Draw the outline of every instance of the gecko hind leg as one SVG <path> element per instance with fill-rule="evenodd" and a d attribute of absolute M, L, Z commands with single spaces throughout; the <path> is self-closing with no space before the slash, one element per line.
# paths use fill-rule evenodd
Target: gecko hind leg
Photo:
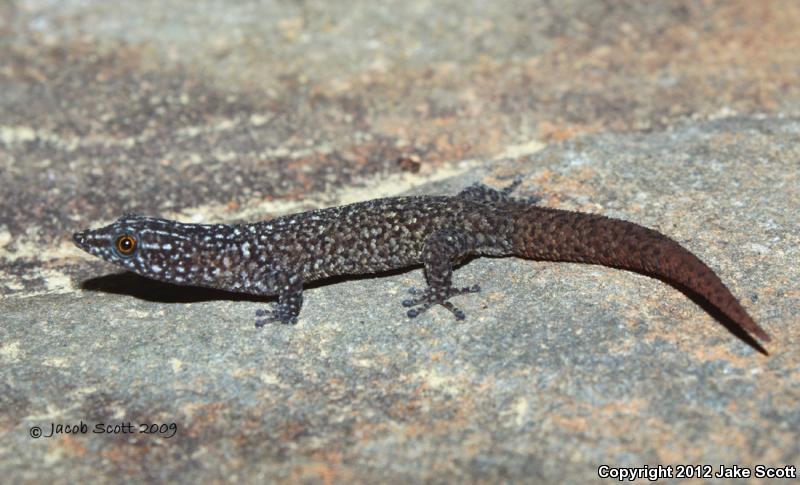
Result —
<path fill-rule="evenodd" d="M 511 196 L 512 191 L 519 187 L 523 180 L 523 176 L 517 175 L 509 186 L 499 190 L 477 182 L 459 192 L 457 196 L 476 201 L 491 204 L 505 202 L 522 202 L 534 204 L 540 201 L 542 197 L 534 196 L 523 198 L 516 198 Z"/>
<path fill-rule="evenodd" d="M 406 307 L 417 307 L 407 310 L 407 317 L 415 318 L 437 304 L 444 306 L 459 320 L 465 319 L 465 313 L 460 309 L 447 300 L 452 297 L 463 294 L 479 292 L 481 288 L 477 285 L 460 288 L 452 287 L 452 273 L 454 264 L 469 253 L 472 247 L 467 237 L 460 231 L 449 229 L 443 229 L 433 233 L 427 237 L 422 252 L 422 258 L 428 283 L 428 287 L 423 290 L 412 288 L 408 290 L 415 298 L 404 300 L 401 304 Z"/>

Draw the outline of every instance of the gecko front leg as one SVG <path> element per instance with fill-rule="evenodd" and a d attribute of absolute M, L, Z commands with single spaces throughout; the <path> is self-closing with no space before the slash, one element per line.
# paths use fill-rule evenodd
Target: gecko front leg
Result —
<path fill-rule="evenodd" d="M 259 309 L 255 312 L 257 317 L 266 317 L 255 320 L 255 326 L 260 328 L 269 323 L 296 324 L 303 300 L 303 280 L 298 274 L 280 269 L 273 269 L 267 273 L 261 286 L 265 295 L 271 295 L 278 294 L 278 302 L 270 310 Z"/>
<path fill-rule="evenodd" d="M 456 288 L 452 286 L 452 276 L 453 266 L 471 251 L 473 247 L 464 233 L 460 231 L 448 229 L 442 229 L 431 234 L 426 238 L 421 257 L 425 270 L 428 286 L 425 290 L 419 291 L 412 288 L 411 292 L 416 298 L 403 301 L 403 306 L 410 307 L 419 307 L 409 309 L 407 315 L 411 318 L 418 316 L 436 304 L 440 304 L 453 313 L 457 320 L 465 319 L 465 313 L 448 301 L 450 297 L 467 293 L 472 293 L 480 291 L 478 284 L 470 287 Z"/>

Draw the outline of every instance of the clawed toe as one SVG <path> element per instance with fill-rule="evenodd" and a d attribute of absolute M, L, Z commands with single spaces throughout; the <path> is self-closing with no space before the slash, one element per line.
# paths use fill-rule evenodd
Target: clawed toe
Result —
<path fill-rule="evenodd" d="M 500 190 L 503 195 L 508 196 L 518 187 L 519 187 L 524 179 L 524 175 L 519 174 L 515 176 L 510 185 Z"/>
<path fill-rule="evenodd" d="M 457 320 L 463 320 L 466 316 L 464 312 L 449 301 L 450 297 L 468 293 L 475 293 L 480 291 L 480 286 L 477 284 L 469 287 L 457 288 L 450 288 L 438 291 L 428 288 L 424 290 L 418 290 L 414 288 L 408 289 L 411 294 L 417 296 L 417 298 L 402 300 L 402 306 L 407 307 L 418 307 L 409 309 L 406 313 L 409 318 L 414 318 L 420 315 L 429 309 L 434 305 L 439 304 L 451 312 Z"/>
<path fill-rule="evenodd" d="M 429 304 L 423 306 L 419 308 L 411 309 L 407 311 L 407 316 L 410 318 L 415 318 L 427 310 L 433 305 Z"/>
<path fill-rule="evenodd" d="M 255 327 L 260 328 L 264 327 L 266 325 L 275 323 L 286 324 L 296 324 L 298 320 L 297 316 L 283 314 L 279 311 L 271 310 L 257 309 L 255 313 L 257 317 L 267 317 L 265 318 L 259 318 L 255 320 Z"/>
<path fill-rule="evenodd" d="M 272 323 L 272 320 L 264 319 L 257 319 L 255 322 L 255 327 L 257 328 L 261 328 L 270 323 Z"/>
<path fill-rule="evenodd" d="M 440 303 L 453 314 L 457 320 L 464 320 L 466 315 L 463 311 L 448 301 L 444 301 L 446 302 Z"/>

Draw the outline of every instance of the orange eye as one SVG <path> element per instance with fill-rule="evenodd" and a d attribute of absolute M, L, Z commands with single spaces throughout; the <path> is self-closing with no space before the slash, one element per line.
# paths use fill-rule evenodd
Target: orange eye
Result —
<path fill-rule="evenodd" d="M 132 236 L 128 235 L 121 235 L 116 241 L 116 247 L 117 251 L 123 255 L 127 256 L 132 254 L 136 248 L 136 240 Z"/>

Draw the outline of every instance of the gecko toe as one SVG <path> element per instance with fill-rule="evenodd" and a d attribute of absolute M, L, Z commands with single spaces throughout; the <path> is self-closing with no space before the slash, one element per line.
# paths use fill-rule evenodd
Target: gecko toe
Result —
<path fill-rule="evenodd" d="M 295 325 L 298 321 L 298 317 L 288 317 L 282 318 L 279 316 L 265 311 L 263 315 L 268 315 L 268 318 L 258 319 L 255 322 L 255 327 L 260 328 L 270 324 L 274 324 Z"/>
<path fill-rule="evenodd" d="M 432 307 L 433 303 L 428 302 L 420 304 L 422 305 L 418 308 L 409 309 L 406 314 L 410 318 L 415 318 L 425 312 Z"/>
<path fill-rule="evenodd" d="M 464 320 L 466 316 L 465 312 L 450 302 L 449 298 L 453 296 L 469 293 L 473 293 L 481 291 L 478 284 L 467 287 L 459 288 L 448 288 L 436 290 L 429 288 L 413 293 L 418 297 L 411 299 L 406 299 L 401 302 L 403 307 L 417 307 L 409 309 L 406 313 L 409 318 L 415 318 L 437 304 L 441 305 L 453 314 L 457 320 Z"/>
<path fill-rule="evenodd" d="M 464 320 L 466 316 L 464 312 L 449 301 L 445 301 L 440 304 L 451 312 L 457 320 Z"/>

